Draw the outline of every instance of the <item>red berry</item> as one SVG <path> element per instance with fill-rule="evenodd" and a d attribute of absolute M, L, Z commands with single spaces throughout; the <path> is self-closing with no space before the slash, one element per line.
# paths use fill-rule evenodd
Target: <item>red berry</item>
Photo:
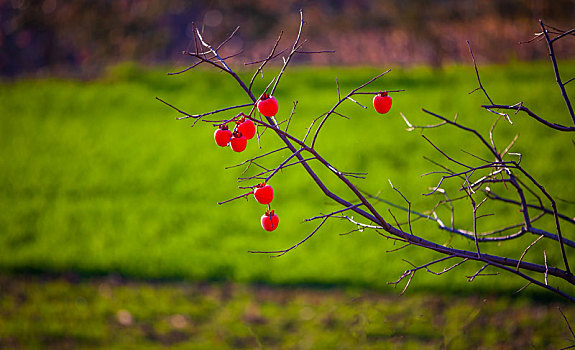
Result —
<path fill-rule="evenodd" d="M 272 231 L 276 229 L 279 223 L 279 219 L 277 215 L 275 214 L 273 210 L 270 212 L 266 210 L 266 212 L 261 218 L 261 224 L 263 229 L 267 231 Z"/>
<path fill-rule="evenodd" d="M 278 108 L 278 103 L 275 97 L 271 96 L 268 95 L 264 93 L 259 101 L 258 100 L 257 107 L 258 109 L 261 114 L 267 117 L 271 117 L 276 115 L 278 111 L 279 107 Z"/>
<path fill-rule="evenodd" d="M 249 139 L 253 138 L 256 132 L 256 129 L 254 124 L 253 121 L 243 118 L 238 122 L 237 130 L 249 140 Z"/>
<path fill-rule="evenodd" d="M 382 114 L 387 113 L 390 109 L 392 105 L 392 97 L 388 96 L 387 92 L 382 92 L 374 96 L 373 103 L 375 109 L 378 113 Z"/>
<path fill-rule="evenodd" d="M 273 189 L 270 185 L 260 184 L 255 188 L 254 192 L 254 196 L 257 201 L 261 204 L 270 204 L 273 199 Z"/>
<path fill-rule="evenodd" d="M 227 125 L 220 125 L 220 127 L 215 131 L 214 136 L 215 141 L 218 146 L 224 147 L 228 145 L 232 136 L 232 132 L 228 129 Z"/>
<path fill-rule="evenodd" d="M 234 132 L 230 141 L 230 147 L 236 152 L 241 152 L 246 149 L 247 143 L 247 139 L 240 133 L 236 132 Z"/>

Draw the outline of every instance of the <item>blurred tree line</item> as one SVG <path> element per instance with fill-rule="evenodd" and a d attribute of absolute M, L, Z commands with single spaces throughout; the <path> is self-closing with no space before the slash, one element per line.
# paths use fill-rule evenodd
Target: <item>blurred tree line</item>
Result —
<path fill-rule="evenodd" d="M 498 62 L 542 58 L 545 51 L 544 45 L 530 44 L 519 45 L 517 41 L 530 39 L 530 34 L 541 31 L 537 21 L 540 17 L 551 25 L 564 29 L 575 27 L 575 0 L 407 0 L 232 0 L 157 1 L 147 0 L 0 0 L 0 75 L 9 77 L 25 74 L 58 74 L 92 76 L 107 65 L 128 60 L 151 64 L 166 62 L 185 65 L 181 52 L 190 46 L 193 24 L 205 33 L 206 38 L 215 42 L 223 40 L 239 25 L 241 30 L 228 46 L 229 53 L 243 52 L 241 62 L 259 59 L 267 54 L 282 29 L 289 39 L 297 33 L 299 9 L 303 9 L 307 27 L 303 37 L 309 39 L 308 50 L 336 49 L 336 54 L 299 56 L 300 61 L 315 64 L 350 64 L 391 65 L 429 64 L 437 67 L 452 62 L 470 62 L 466 40 L 470 40 L 476 53 L 483 61 Z M 575 47 L 565 45 L 559 48 L 558 56 L 562 58 L 575 56 Z"/>

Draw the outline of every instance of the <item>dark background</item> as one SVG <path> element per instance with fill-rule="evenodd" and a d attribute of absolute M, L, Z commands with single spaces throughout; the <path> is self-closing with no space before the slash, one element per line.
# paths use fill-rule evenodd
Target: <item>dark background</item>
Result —
<path fill-rule="evenodd" d="M 575 15 L 575 1 L 565 0 L 542 1 L 526 0 L 483 1 L 457 0 L 388 0 L 380 1 L 358 0 L 322 0 L 318 1 L 284 0 L 280 1 L 258 0 L 183 1 L 116 0 L 0 0 L 0 75 L 10 77 L 26 74 L 92 76 L 100 72 L 107 65 L 126 60 L 150 64 L 166 63 L 185 64 L 181 53 L 190 43 L 193 22 L 205 33 L 206 39 L 216 42 L 222 40 L 239 25 L 241 30 L 228 47 L 229 54 L 242 50 L 241 62 L 261 58 L 267 54 L 280 32 L 284 29 L 285 46 L 298 30 L 299 8 L 303 9 L 307 28 L 304 38 L 309 39 L 308 50 L 336 49 L 337 53 L 328 55 L 300 55 L 300 62 L 320 64 L 369 65 L 402 65 L 425 64 L 440 67 L 446 63 L 461 62 L 470 63 L 466 40 L 470 40 L 477 55 L 484 62 L 503 62 L 541 58 L 545 45 L 519 44 L 517 38 L 530 39 L 526 34 L 540 31 L 538 19 L 564 30 L 572 28 Z M 575 47 L 558 47 L 560 58 L 575 57 Z"/>

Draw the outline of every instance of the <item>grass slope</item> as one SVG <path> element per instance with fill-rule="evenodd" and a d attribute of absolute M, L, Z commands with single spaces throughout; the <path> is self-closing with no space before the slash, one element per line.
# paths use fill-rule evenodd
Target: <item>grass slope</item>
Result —
<path fill-rule="evenodd" d="M 409 266 L 402 257 L 416 264 L 429 261 L 435 254 L 411 247 L 395 253 L 385 252 L 398 247 L 370 231 L 339 235 L 355 228 L 343 222 L 328 222 L 315 237 L 291 253 L 277 259 L 246 253 L 250 250 L 282 249 L 302 239 L 316 226 L 301 222 L 306 218 L 336 209 L 302 171 L 294 167 L 272 179 L 276 195 L 273 205 L 280 217 L 280 227 L 271 234 L 260 229 L 259 218 L 265 209 L 250 199 L 219 206 L 215 203 L 241 194 L 236 179 L 244 168 L 224 169 L 280 145 L 269 131 L 262 138 L 262 151 L 252 142 L 242 155 L 214 146 L 212 126 L 201 123 L 191 129 L 189 121 L 173 121 L 177 114 L 154 99 L 156 95 L 190 113 L 199 113 L 246 101 L 234 83 L 222 73 L 199 70 L 170 78 L 159 71 L 145 71 L 129 65 L 116 68 L 107 77 L 97 81 L 27 80 L 0 84 L 0 271 L 73 271 L 88 274 L 106 274 L 112 272 L 139 278 L 182 278 L 194 280 L 226 280 L 280 284 L 341 284 L 389 290 L 387 282 L 395 280 Z M 472 67 L 450 67 L 438 72 L 426 69 L 393 70 L 370 89 L 406 89 L 395 95 L 391 114 L 382 117 L 349 102 L 340 111 L 352 119 L 333 118 L 322 131 L 316 148 L 340 170 L 368 172 L 368 179 L 357 181 L 359 187 L 402 205 L 402 199 L 389 187 L 388 178 L 412 201 L 415 210 L 428 210 L 436 199 L 420 196 L 439 179 L 419 175 L 437 169 L 422 156 L 441 161 L 441 156 L 415 132 L 407 133 L 400 111 L 416 125 L 437 123 L 419 110 L 423 107 L 450 118 L 459 113 L 459 121 L 487 132 L 495 117 L 479 107 L 486 99 L 478 92 L 468 95 L 477 85 Z M 520 129 L 520 138 L 513 150 L 526 154 L 522 160 L 527 169 L 544 182 L 548 191 L 570 201 L 575 197 L 572 181 L 574 152 L 571 136 L 553 133 L 521 115 L 512 115 L 514 125 L 501 122 L 496 137 L 504 147 Z M 275 96 L 280 100 L 280 117 L 286 117 L 295 99 L 299 102 L 289 130 L 302 137 L 311 120 L 330 108 L 337 99 L 336 76 L 343 94 L 381 72 L 372 68 L 300 68 L 288 69 Z M 556 122 L 569 123 L 548 63 L 481 67 L 482 80 L 495 102 L 512 104 L 519 101 Z M 519 280 L 500 276 L 477 278 L 471 287 L 464 276 L 472 274 L 481 266 L 472 264 L 439 277 L 421 273 L 416 275 L 410 288 L 422 290 L 512 290 L 523 285 Z M 426 130 L 425 135 L 459 159 L 467 157 L 460 149 L 486 154 L 467 134 L 447 129 Z M 511 249 L 494 246 L 488 250 L 517 258 L 534 237 L 527 237 Z M 446 243 L 452 238 L 430 226 L 425 230 L 427 237 Z M 546 250 L 549 259 L 559 260 L 557 246 L 543 243 L 534 255 Z M 454 237 L 451 244 L 473 250 L 473 243 Z M 273 75 L 257 80 L 254 91 L 262 91 Z M 566 77 L 575 74 L 575 63 L 562 65 Z M 345 195 L 345 190 L 330 177 L 326 183 Z M 270 166 L 287 155 L 281 154 L 261 164 Z M 573 207 L 561 202 L 560 208 L 573 215 Z M 381 211 L 389 221 L 394 221 L 382 203 Z M 399 220 L 405 220 L 405 213 L 393 210 Z M 495 225 L 495 219 L 486 219 L 485 225 Z M 572 226 L 564 233 L 573 239 Z M 368 96 L 358 101 L 369 106 Z"/>

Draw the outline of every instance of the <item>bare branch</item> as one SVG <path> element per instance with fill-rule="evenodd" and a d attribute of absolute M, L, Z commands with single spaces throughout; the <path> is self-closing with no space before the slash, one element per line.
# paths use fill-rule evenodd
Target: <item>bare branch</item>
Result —
<path fill-rule="evenodd" d="M 279 166 L 274 169 L 270 175 L 266 177 L 265 182 L 267 182 L 281 169 L 295 157 L 297 157 L 300 153 L 303 150 L 301 149 L 293 153 L 284 160 Z"/>
<path fill-rule="evenodd" d="M 455 122 L 452 122 L 445 118 L 439 115 L 429 111 L 425 109 L 422 109 L 422 111 L 435 117 L 445 121 L 445 122 L 458 128 L 472 133 L 482 142 L 499 161 L 501 161 L 500 155 L 498 154 L 496 150 L 494 150 L 476 130 L 463 126 L 462 125 Z"/>
<path fill-rule="evenodd" d="M 469 40 L 466 40 L 467 43 L 471 57 L 472 57 L 473 63 L 475 69 L 477 81 L 478 81 L 479 87 L 490 102 L 492 105 L 493 103 L 493 102 L 491 98 L 489 96 L 487 92 L 483 86 L 479 76 L 479 72 L 477 66 L 475 57 L 472 50 L 471 45 Z"/>
<path fill-rule="evenodd" d="M 550 38 L 547 29 L 540 19 L 540 24 L 542 28 L 544 36 L 548 44 L 549 54 L 552 64 L 555 75 L 556 81 L 560 89 L 563 98 L 573 122 L 575 125 L 575 113 L 571 104 L 571 102 L 566 91 L 565 86 L 562 82 L 556 58 L 555 53 L 553 46 L 553 42 L 563 37 L 569 33 L 570 34 L 573 30 L 566 32 L 552 40 Z"/>
<path fill-rule="evenodd" d="M 252 92 L 252 87 L 256 77 L 263 71 L 263 69 L 268 62 L 278 56 L 282 54 L 286 49 L 285 49 L 281 51 L 277 54 L 275 54 L 275 52 L 283 34 L 283 30 L 279 35 L 269 55 L 264 60 L 248 63 L 246 63 L 246 65 L 258 63 L 262 62 L 262 64 L 261 64 L 253 75 L 250 82 L 248 90 Z"/>
<path fill-rule="evenodd" d="M 273 95 L 278 85 L 280 80 L 284 73 L 292 58 L 297 51 L 301 47 L 300 43 L 304 22 L 303 16 L 303 12 L 304 11 L 300 10 L 300 23 L 298 33 L 296 38 L 293 44 L 291 52 L 288 54 L 287 58 L 284 58 L 284 63 L 279 73 L 278 72 L 277 78 L 273 87 L 271 90 L 270 95 Z"/>
<path fill-rule="evenodd" d="M 367 86 L 386 74 L 390 72 L 389 68 L 387 71 L 383 72 L 372 78 L 370 80 L 349 92 L 345 97 L 339 99 L 336 103 L 325 115 L 316 130 L 314 137 L 312 141 L 311 147 L 314 148 L 316 141 L 320 131 L 327 120 L 331 114 L 333 114 L 337 107 L 346 100 L 352 96 L 359 90 Z"/>
<path fill-rule="evenodd" d="M 469 259 L 466 258 L 449 267 L 443 269 L 442 271 L 438 272 L 434 272 L 430 270 L 426 267 L 427 272 L 428 272 L 435 275 L 440 275 L 450 271 L 451 270 L 461 265 L 469 260 Z"/>
<path fill-rule="evenodd" d="M 442 126 L 446 124 L 446 122 L 442 122 L 438 124 L 433 125 L 417 126 L 412 125 L 408 120 L 403 113 L 400 113 L 400 114 L 404 120 L 407 125 L 408 126 L 407 131 L 412 131 L 416 129 L 436 128 Z"/>
<path fill-rule="evenodd" d="M 334 211 L 328 214 L 317 216 L 312 217 L 304 220 L 306 222 L 333 216 L 349 210 L 351 209 L 363 205 L 360 203 L 335 211 Z"/>
<path fill-rule="evenodd" d="M 453 258 L 453 256 L 447 256 L 440 258 L 431 262 L 420 266 L 416 266 L 409 262 L 404 259 L 403 260 L 415 267 L 412 269 L 406 270 L 398 280 L 394 282 L 388 282 L 388 284 L 398 285 L 405 277 L 410 276 L 406 284 L 406 285 L 401 293 L 402 294 L 406 291 L 410 283 L 413 276 L 418 270 L 425 269 L 429 271 L 428 267 L 437 263 Z"/>
<path fill-rule="evenodd" d="M 285 130 L 286 134 L 288 131 L 288 129 L 293 116 L 295 113 L 296 108 L 298 103 L 298 101 L 294 101 L 293 103 L 293 107 L 292 109 L 286 125 Z"/>
<path fill-rule="evenodd" d="M 500 201 L 517 205 L 521 206 L 521 203 L 517 201 L 499 196 L 492 191 L 490 191 L 486 193 L 493 199 Z M 527 203 L 527 207 L 539 210 L 548 214 L 554 214 L 553 210 L 546 208 L 541 205 L 537 206 L 538 205 L 528 204 Z M 571 218 L 565 215 L 558 213 L 558 217 L 572 224 L 575 224 L 575 218 Z"/>
<path fill-rule="evenodd" d="M 524 112 L 531 117 L 541 123 L 547 126 L 556 130 L 562 131 L 569 132 L 575 131 L 575 127 L 571 127 L 560 125 L 561 124 L 552 123 L 539 116 L 526 107 L 519 105 L 508 105 L 492 104 L 490 105 L 482 105 L 481 107 L 488 109 L 503 109 L 520 111 Z"/>
<path fill-rule="evenodd" d="M 250 191 L 250 192 L 245 193 L 241 195 L 237 196 L 227 200 L 220 202 L 216 203 L 219 205 L 227 203 L 235 200 L 238 199 L 246 197 L 254 193 L 252 192 L 254 191 Z"/>
<path fill-rule="evenodd" d="M 573 339 L 575 342 L 575 334 L 567 318 L 559 306 L 558 309 L 562 315 L 568 327 L 571 334 L 574 339 Z"/>
<path fill-rule="evenodd" d="M 407 211 L 408 215 L 408 219 L 409 231 L 412 235 L 413 233 L 413 232 L 411 224 L 411 203 L 399 190 L 392 184 L 391 180 L 388 179 L 389 182 L 392 188 L 393 189 L 398 193 L 399 193 L 404 200 L 408 205 Z"/>
<path fill-rule="evenodd" d="M 547 257 L 546 252 L 547 251 L 543 250 L 544 260 L 544 262 L 546 269 L 544 276 L 545 285 L 548 285 L 548 270 Z"/>
<path fill-rule="evenodd" d="M 282 147 L 280 148 L 279 148 L 261 155 L 248 159 L 238 164 L 226 167 L 225 169 L 230 169 L 236 167 L 238 167 L 247 163 L 249 163 L 253 162 L 253 161 L 267 156 L 280 151 L 285 150 L 288 148 L 286 147 Z"/>
<path fill-rule="evenodd" d="M 377 225 L 373 225 L 361 223 L 355 220 L 351 217 L 347 216 L 339 216 L 339 218 L 344 219 L 350 222 L 355 225 L 357 225 L 361 232 L 362 230 L 366 228 L 371 229 L 383 229 L 383 227 Z M 353 209 L 351 206 L 350 209 Z"/>
<path fill-rule="evenodd" d="M 180 117 L 175 119 L 180 120 L 190 118 L 201 118 L 205 116 L 211 115 L 227 111 L 234 109 L 249 107 L 253 105 L 254 104 L 250 103 L 239 105 L 232 106 L 219 109 L 204 113 L 200 114 L 194 114 L 196 115 L 189 114 L 178 109 L 164 101 L 158 98 L 155 98 L 165 104 L 176 110 L 180 113 L 185 115 L 185 117 Z"/>
<path fill-rule="evenodd" d="M 481 274 L 482 271 L 489 266 L 490 266 L 490 264 L 486 264 L 478 270 L 475 274 L 471 276 L 467 276 L 469 282 L 471 282 L 478 276 L 495 275 L 497 275 L 497 273 L 493 274 Z"/>

